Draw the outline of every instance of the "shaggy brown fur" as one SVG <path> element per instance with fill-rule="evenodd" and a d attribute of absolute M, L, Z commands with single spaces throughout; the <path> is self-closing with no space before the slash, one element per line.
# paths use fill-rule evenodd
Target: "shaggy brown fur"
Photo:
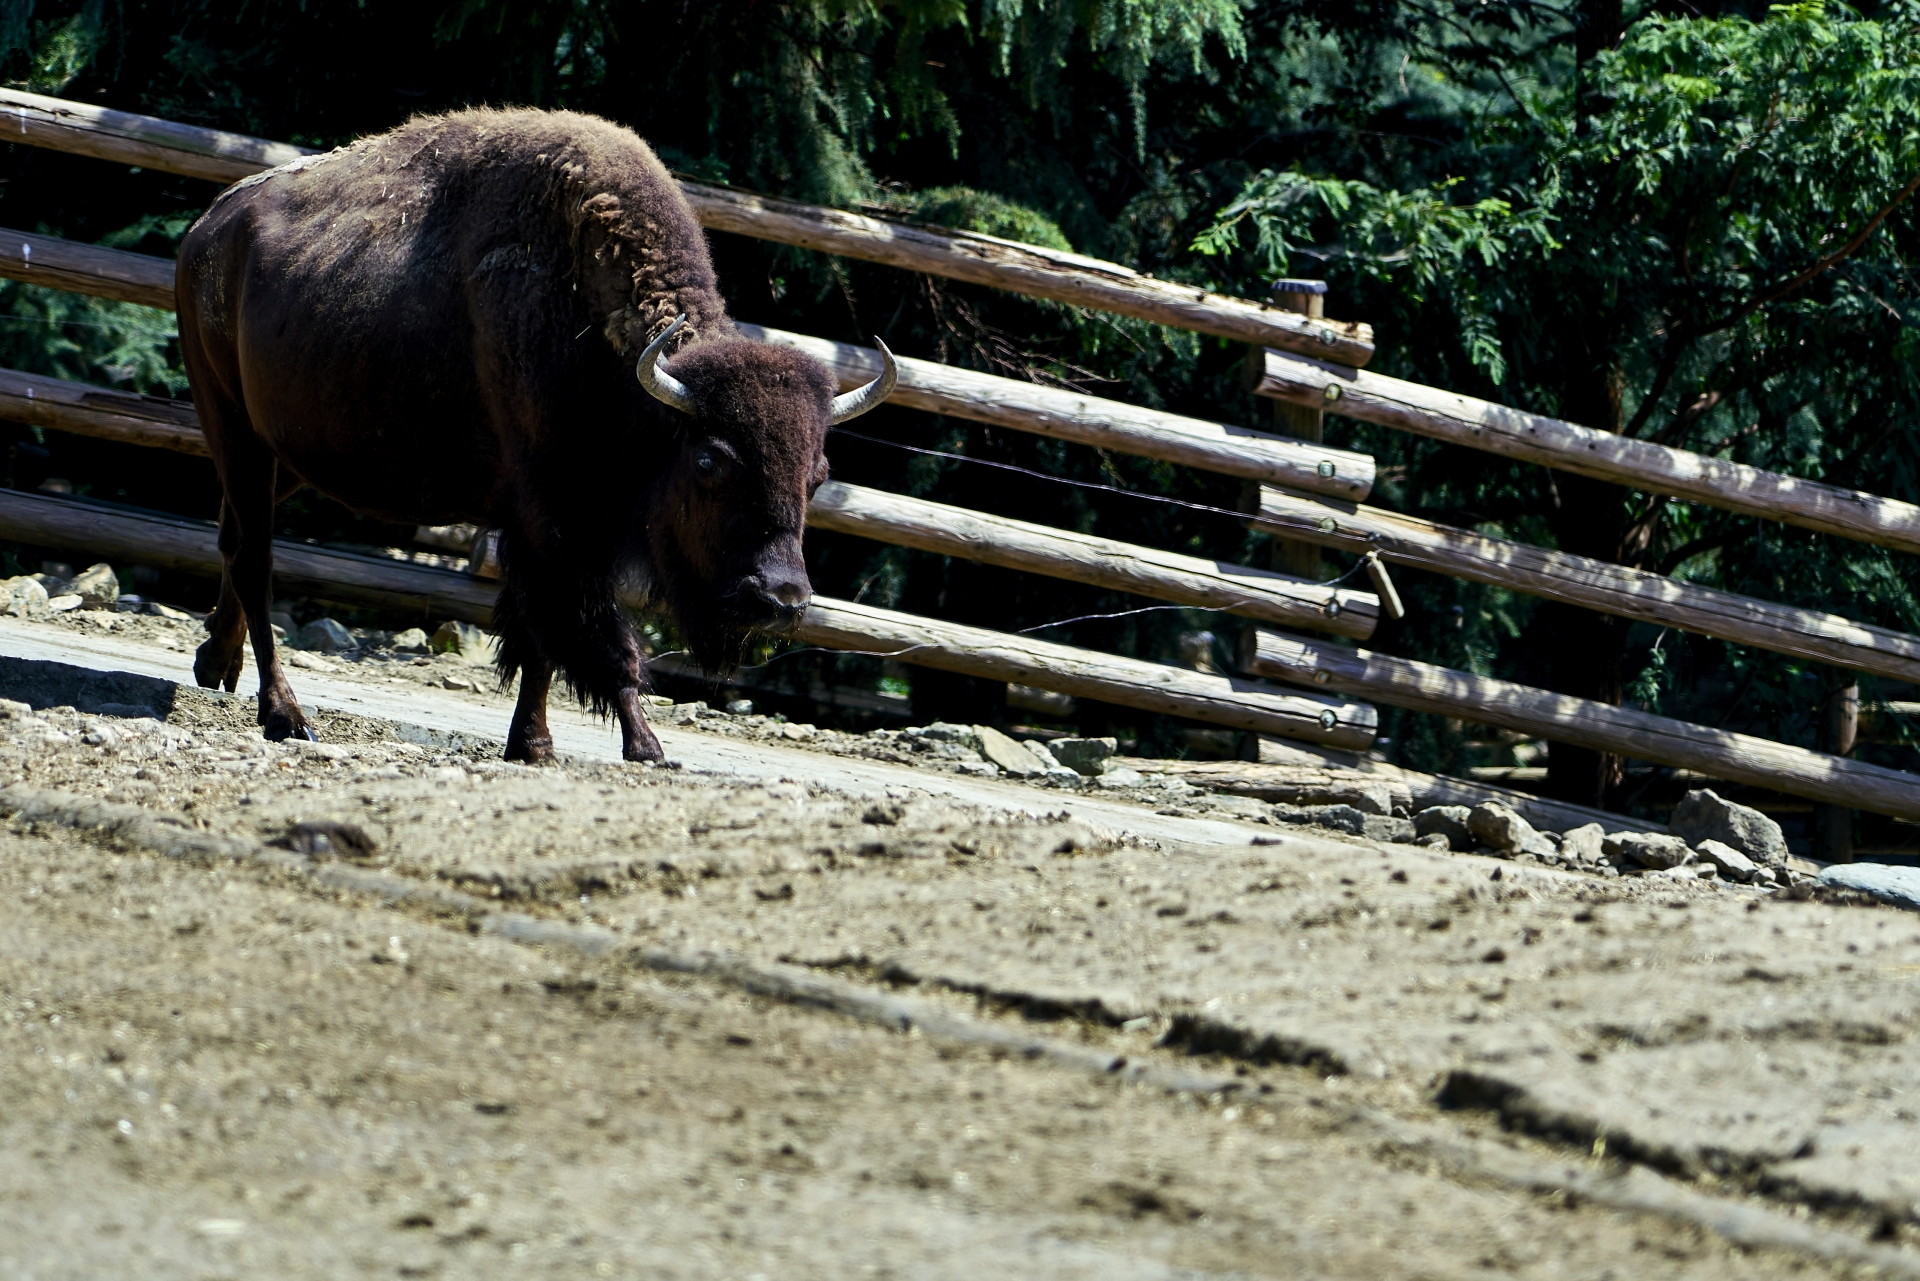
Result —
<path fill-rule="evenodd" d="M 274 498 L 305 482 L 365 514 L 402 523 L 476 522 L 504 529 L 506 579 L 496 613 L 503 681 L 523 676 L 507 755 L 535 760 L 551 752 L 545 725 L 546 689 L 556 666 L 583 702 L 619 713 L 628 757 L 657 760 L 661 752 L 638 709 L 645 678 L 639 648 L 615 600 L 622 583 L 645 589 L 669 610 L 707 667 L 727 667 L 749 627 L 791 623 L 810 594 L 799 547 L 806 500 L 825 476 L 823 449 L 835 385 L 830 372 L 807 356 L 733 337 L 701 230 L 670 175 L 637 136 L 602 119 L 571 113 L 477 110 L 413 120 L 395 131 L 241 181 L 222 194 L 183 242 L 177 288 L 183 355 L 225 494 L 220 536 L 228 574 L 195 669 L 202 684 L 234 686 L 250 630 L 261 677 L 260 719 L 270 739 L 311 732 L 278 665 L 267 620 Z M 648 397 L 633 375 L 643 345 L 681 313 L 689 317 L 666 369 L 689 386 L 699 412 L 689 417 Z"/>

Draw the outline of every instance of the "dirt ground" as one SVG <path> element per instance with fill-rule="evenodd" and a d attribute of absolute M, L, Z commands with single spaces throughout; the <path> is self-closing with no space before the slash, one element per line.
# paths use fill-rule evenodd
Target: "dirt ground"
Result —
<path fill-rule="evenodd" d="M 1920 1114 L 1912 1103 L 1920 919 L 1894 910 L 1716 885 L 1607 880 L 1232 820 L 1170 818 L 1149 798 L 1097 798 L 972 779 L 965 795 L 898 769 L 816 776 L 639 767 L 581 759 L 538 770 L 499 763 L 497 744 L 395 719 L 320 710 L 321 745 L 260 742 L 249 701 L 0 659 L 0 684 L 34 705 L 0 704 L 0 1035 L 0 1277 L 487 1276 L 752 1277 L 1639 1276 L 1920 1275 Z M 500 714 L 502 697 L 440 688 Z"/>

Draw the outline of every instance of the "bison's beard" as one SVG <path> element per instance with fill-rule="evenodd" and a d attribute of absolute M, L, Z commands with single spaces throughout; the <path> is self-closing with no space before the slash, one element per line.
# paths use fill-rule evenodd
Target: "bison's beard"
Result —
<path fill-rule="evenodd" d="M 652 585 L 654 597 L 660 601 L 694 661 L 712 679 L 719 680 L 731 676 L 743 664 L 748 643 L 753 637 L 753 628 L 747 617 L 735 607 L 731 595 L 705 584 L 697 584 L 679 576 L 660 575 Z"/>

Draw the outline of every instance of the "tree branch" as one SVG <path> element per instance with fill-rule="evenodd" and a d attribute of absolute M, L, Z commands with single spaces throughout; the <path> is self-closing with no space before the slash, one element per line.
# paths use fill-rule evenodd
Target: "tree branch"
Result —
<path fill-rule="evenodd" d="M 1858 251 L 1881 223 L 1920 188 L 1920 173 L 1916 173 L 1898 192 L 1888 204 L 1873 215 L 1859 231 L 1835 252 L 1817 261 L 1771 291 L 1752 300 L 1724 318 L 1701 330 L 1697 336 L 1706 336 L 1732 326 L 1766 305 L 1794 291 Z"/>

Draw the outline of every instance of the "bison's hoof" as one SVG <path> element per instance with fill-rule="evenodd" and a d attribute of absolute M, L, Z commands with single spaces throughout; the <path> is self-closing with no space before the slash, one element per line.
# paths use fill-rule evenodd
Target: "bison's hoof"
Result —
<path fill-rule="evenodd" d="M 532 765 L 550 763 L 554 758 L 554 748 L 551 738 L 510 740 L 504 753 L 504 760 Z"/>
<path fill-rule="evenodd" d="M 204 642 L 197 650 L 193 668 L 196 683 L 203 688 L 216 689 L 228 681 L 238 658 L 237 654 L 230 655 L 213 651 L 213 641 Z"/>
<path fill-rule="evenodd" d="M 301 719 L 276 712 L 263 720 L 263 736 L 267 741 L 278 742 L 294 739 L 309 742 L 318 742 L 317 736 L 311 726 Z"/>

